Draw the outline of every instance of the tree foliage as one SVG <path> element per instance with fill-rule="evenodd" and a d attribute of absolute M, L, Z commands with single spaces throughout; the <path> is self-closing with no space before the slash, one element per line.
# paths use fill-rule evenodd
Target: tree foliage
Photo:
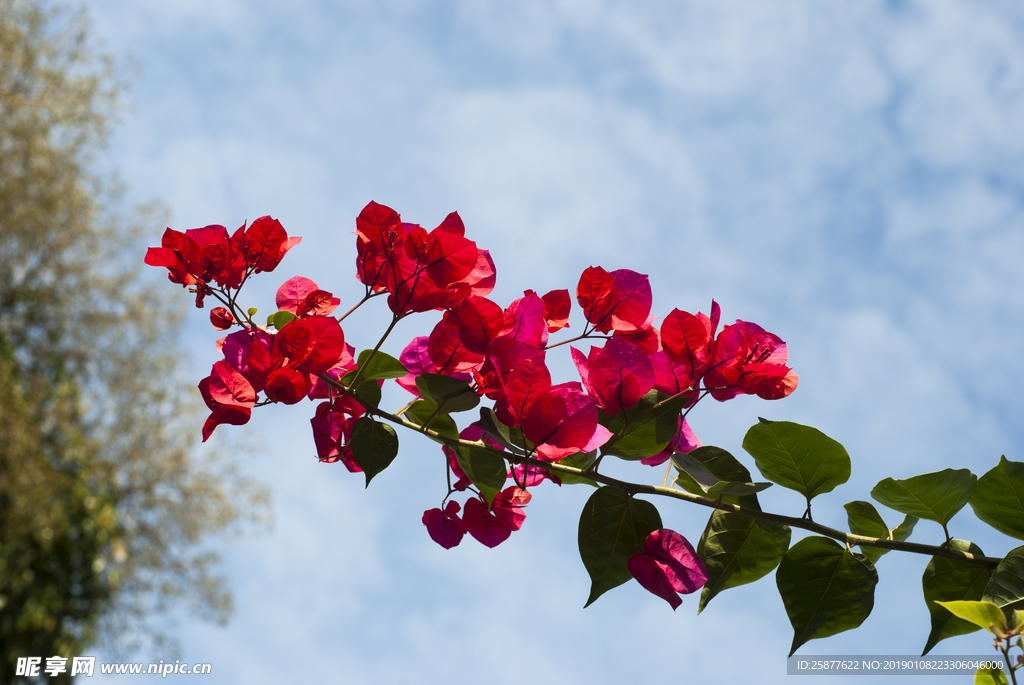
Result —
<path fill-rule="evenodd" d="M 263 513 L 263 492 L 212 458 L 192 459 L 195 414 L 186 395 L 195 393 L 174 381 L 180 356 L 173 347 L 181 310 L 140 279 L 134 258 L 138 223 L 145 213 L 121 211 L 115 182 L 95 170 L 122 92 L 109 58 L 96 51 L 85 17 L 25 0 L 0 0 L 0 647 L 0 669 L 6 670 L 20 655 L 77 656 L 104 631 L 140 625 L 139 618 L 182 598 L 199 614 L 223 621 L 230 610 L 230 597 L 214 573 L 206 536 Z"/>

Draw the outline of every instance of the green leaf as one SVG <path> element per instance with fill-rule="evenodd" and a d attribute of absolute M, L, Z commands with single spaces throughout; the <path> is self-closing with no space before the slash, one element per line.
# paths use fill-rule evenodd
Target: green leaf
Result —
<path fill-rule="evenodd" d="M 479 403 L 479 397 L 467 381 L 440 374 L 422 374 L 416 377 L 416 386 L 423 398 L 430 400 L 445 413 L 465 411 L 475 408 Z"/>
<path fill-rule="evenodd" d="M 956 616 L 992 632 L 990 628 L 993 624 L 997 626 L 1006 621 L 1006 617 L 998 606 L 990 602 L 982 601 L 951 601 L 945 602 L 937 601 L 936 603 L 943 607 Z"/>
<path fill-rule="evenodd" d="M 628 559 L 635 554 L 641 553 L 644 540 L 653 531 L 662 528 L 661 518 L 656 508 L 649 502 L 632 498 L 616 487 L 606 486 L 595 491 L 586 504 L 580 517 L 578 538 L 581 558 L 592 580 L 591 591 L 585 606 L 590 606 L 601 594 L 633 578 L 627 567 Z"/>
<path fill-rule="evenodd" d="M 1009 461 L 1003 455 L 998 465 L 980 477 L 969 502 L 978 518 L 1008 536 L 1024 540 L 1024 463 Z"/>
<path fill-rule="evenodd" d="M 368 349 L 359 353 L 356 365 L 363 370 L 362 379 L 367 380 L 375 380 L 401 378 L 409 373 L 402 363 L 393 357 L 379 350 L 370 357 L 372 350 Z M 366 362 L 369 357 L 369 363 Z"/>
<path fill-rule="evenodd" d="M 808 640 L 826 637 L 860 626 L 873 609 L 874 590 L 878 577 L 874 566 L 864 555 L 853 553 L 829 538 L 814 536 L 799 541 L 785 554 L 776 574 L 777 585 L 795 633 L 789 657 Z"/>
<path fill-rule="evenodd" d="M 730 482 L 748 483 L 752 481 L 751 476 L 747 468 L 730 453 L 722 448 L 711 446 L 700 446 L 687 454 L 701 463 L 709 471 L 720 480 Z M 723 495 L 722 500 L 732 502 L 744 507 L 761 511 L 756 494 L 737 496 Z M 680 471 L 675 483 L 685 490 L 694 494 L 704 494 L 703 489 L 685 471 Z"/>
<path fill-rule="evenodd" d="M 882 480 L 873 488 L 870 494 L 873 499 L 888 507 L 905 514 L 938 522 L 944 526 L 969 500 L 977 482 L 976 476 L 967 469 L 946 469 L 942 471 L 915 476 L 904 480 L 888 478 Z"/>
<path fill-rule="evenodd" d="M 602 448 L 602 453 L 630 460 L 639 460 L 661 452 L 670 442 L 678 430 L 678 415 L 688 398 L 680 397 L 670 400 L 670 396 L 655 390 L 651 390 L 641 398 L 637 405 L 613 417 L 598 408 L 599 422 L 615 434 Z"/>
<path fill-rule="evenodd" d="M 597 450 L 585 453 L 581 452 L 570 455 L 559 460 L 557 463 L 568 466 L 584 470 L 593 464 L 597 458 Z M 581 476 L 559 473 L 555 473 L 563 485 L 570 484 L 585 484 L 595 487 L 599 487 L 598 483 L 588 478 Z"/>
<path fill-rule="evenodd" d="M 723 590 L 756 581 L 776 568 L 788 549 L 791 537 L 791 529 L 787 526 L 757 521 L 753 519 L 716 509 L 712 514 L 697 547 L 697 556 L 703 560 L 708 573 L 708 580 L 703 588 L 697 613 L 702 611 L 711 599 Z"/>
<path fill-rule="evenodd" d="M 359 400 L 366 406 L 378 407 L 382 396 L 381 389 L 377 382 L 361 383 L 358 389 L 354 391 Z M 351 388 L 351 384 L 358 370 L 353 369 L 342 377 L 341 381 L 345 386 Z"/>
<path fill-rule="evenodd" d="M 904 541 L 909 537 L 918 519 L 908 515 L 897 528 L 889 529 L 887 525 L 871 503 L 864 501 L 855 501 L 844 505 L 848 515 L 848 524 L 852 534 L 881 539 Z M 860 546 L 861 552 L 874 563 L 890 550 L 876 547 Z"/>
<path fill-rule="evenodd" d="M 993 603 L 1008 611 L 1015 611 L 1024 608 L 1024 545 L 1010 551 L 1000 562 L 993 573 L 982 599 Z"/>
<path fill-rule="evenodd" d="M 459 438 L 459 430 L 453 419 L 446 414 L 436 412 L 436 406 L 427 400 L 419 399 L 408 407 L 404 413 L 404 417 L 413 423 L 423 427 L 430 421 L 428 428 L 442 435 L 454 438 Z"/>
<path fill-rule="evenodd" d="M 272 323 L 275 329 L 280 330 L 286 325 L 297 317 L 294 313 L 284 310 L 276 312 L 268 317 L 268 324 Z"/>
<path fill-rule="evenodd" d="M 466 475 L 485 497 L 489 508 L 497 493 L 502 489 L 507 477 L 507 467 L 504 459 L 487 451 L 459 445 L 454 451 L 457 460 Z"/>
<path fill-rule="evenodd" d="M 504 425 L 497 417 L 493 409 L 489 407 L 480 407 L 480 419 L 476 424 L 498 444 L 511 451 L 521 451 L 511 442 L 511 436 L 509 427 Z"/>
<path fill-rule="evenodd" d="M 922 580 L 925 602 L 931 616 L 931 630 L 921 656 L 928 653 L 937 643 L 946 638 L 970 633 L 979 630 L 977 626 L 955 616 L 934 602 L 938 601 L 977 600 L 982 598 L 986 586 L 992 573 L 986 568 L 964 561 L 937 556 L 933 556 L 926 567 Z M 966 541 L 954 539 L 947 543 L 950 549 L 982 556 L 984 552 L 976 545 Z"/>
<path fill-rule="evenodd" d="M 352 458 L 365 472 L 367 488 L 372 478 L 388 467 L 398 454 L 398 438 L 394 428 L 387 424 L 376 421 L 365 416 L 358 419 L 353 426 L 352 437 L 348 444 L 352 450 Z"/>
<path fill-rule="evenodd" d="M 974 682 L 975 685 L 1008 685 L 1008 681 L 1005 672 L 1001 669 L 987 669 L 979 668 L 976 672 Z"/>
<path fill-rule="evenodd" d="M 809 501 L 816 495 L 828 492 L 847 481 L 851 473 L 850 457 L 842 445 L 816 429 L 791 422 L 762 420 L 747 431 L 741 446 L 754 457 L 756 466 L 765 478 L 782 486 L 802 493 Z"/>
<path fill-rule="evenodd" d="M 671 460 L 678 470 L 687 474 L 700 489 L 700 494 L 714 496 L 719 494 L 737 497 L 753 495 L 771 486 L 771 483 L 732 482 L 719 479 L 696 458 L 684 453 L 674 453 Z"/>

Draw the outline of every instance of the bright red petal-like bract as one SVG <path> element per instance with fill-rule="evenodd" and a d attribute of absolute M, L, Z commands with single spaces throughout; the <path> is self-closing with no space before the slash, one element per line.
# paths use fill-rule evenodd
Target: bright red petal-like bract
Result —
<path fill-rule="evenodd" d="M 459 544 L 464 536 L 465 530 L 458 516 L 460 505 L 452 499 L 447 505 L 443 512 L 439 507 L 425 511 L 421 521 L 427 527 L 428 533 L 435 542 L 446 549 L 451 549 Z"/>
<path fill-rule="evenodd" d="M 597 401 L 583 392 L 581 385 L 575 381 L 552 386 L 539 394 L 530 406 L 523 420 L 523 432 L 537 447 L 538 458 L 548 461 L 555 461 L 571 454 L 596 448 L 592 441 L 596 433 L 606 440 L 612 435 L 597 423 Z"/>
<path fill-rule="evenodd" d="M 601 348 L 592 347 L 584 372 L 582 354 L 573 349 L 572 355 L 588 392 L 597 399 L 599 405 L 607 414 L 615 415 L 636 405 L 640 398 L 654 387 L 655 379 L 654 369 L 647 355 L 637 346 L 621 338 L 613 337 Z"/>
<path fill-rule="evenodd" d="M 512 532 L 520 529 L 526 517 L 523 509 L 533 497 L 530 493 L 515 486 L 510 486 L 495 496 L 490 509 L 497 519 L 506 525 Z"/>
<path fill-rule="evenodd" d="M 488 511 L 485 503 L 478 498 L 471 498 L 465 504 L 462 521 L 464 527 L 473 537 L 486 546 L 492 548 L 507 540 L 513 530 L 494 514 Z"/>
<path fill-rule="evenodd" d="M 568 319 L 571 309 L 571 299 L 568 290 L 563 289 L 550 291 L 541 298 L 545 308 L 545 317 L 549 333 L 555 332 L 563 328 L 569 327 Z"/>
<path fill-rule="evenodd" d="M 707 571 L 703 563 L 696 554 L 692 546 L 681 534 L 668 529 L 658 529 L 649 534 L 644 543 L 644 552 L 632 556 L 626 564 L 633 576 L 644 588 L 669 602 L 674 611 L 681 603 L 681 599 L 675 593 L 690 594 L 703 587 L 708 578 Z"/>
<path fill-rule="evenodd" d="M 340 304 L 340 300 L 333 297 L 331 293 L 321 290 L 313 280 L 300 276 L 295 276 L 280 286 L 276 295 L 276 303 L 278 310 L 291 312 L 297 316 L 304 316 L 309 314 L 328 315 Z"/>
<path fill-rule="evenodd" d="M 217 307 L 210 310 L 210 320 L 215 329 L 222 331 L 230 328 L 234 324 L 234 319 L 231 313 L 224 307 Z"/>
<path fill-rule="evenodd" d="M 199 385 L 200 392 L 212 413 L 202 428 L 203 443 L 209 438 L 216 426 L 225 423 L 235 425 L 243 425 L 248 422 L 251 414 L 251 408 L 255 405 L 256 393 L 247 379 L 226 362 L 218 361 L 214 365 L 210 376 L 202 380 Z"/>

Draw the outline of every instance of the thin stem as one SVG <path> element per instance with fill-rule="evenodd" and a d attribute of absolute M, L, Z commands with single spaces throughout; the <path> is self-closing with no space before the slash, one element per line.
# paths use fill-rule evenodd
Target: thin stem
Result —
<path fill-rule="evenodd" d="M 366 295 L 351 308 L 338 318 L 339 323 L 341 322 L 369 300 L 383 293 L 383 292 L 375 293 L 371 292 Z"/>
<path fill-rule="evenodd" d="M 544 351 L 548 350 L 567 344 L 585 339 L 609 339 L 613 336 L 595 336 L 585 332 L 579 336 L 556 343 L 545 346 Z"/>

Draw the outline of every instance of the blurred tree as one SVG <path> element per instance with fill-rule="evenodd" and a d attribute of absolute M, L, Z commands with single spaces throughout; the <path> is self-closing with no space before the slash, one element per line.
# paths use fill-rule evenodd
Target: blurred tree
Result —
<path fill-rule="evenodd" d="M 134 229 L 144 214 L 122 215 L 114 185 L 96 169 L 96 153 L 101 150 L 119 102 L 120 83 L 114 77 L 109 58 L 96 52 L 84 16 L 25 0 L 0 0 L 0 652 L 0 682 L 14 682 L 13 667 L 18 656 L 78 656 L 101 635 L 119 635 L 149 625 L 144 618 L 180 599 L 190 600 L 193 611 L 222 622 L 230 610 L 230 597 L 212 571 L 207 535 L 266 513 L 264 492 L 212 458 L 191 459 L 198 418 L 188 408 L 196 405 L 174 378 L 179 358 L 173 348 L 182 310 L 160 292 L 141 281 L 136 269 L 144 250 Z"/>

